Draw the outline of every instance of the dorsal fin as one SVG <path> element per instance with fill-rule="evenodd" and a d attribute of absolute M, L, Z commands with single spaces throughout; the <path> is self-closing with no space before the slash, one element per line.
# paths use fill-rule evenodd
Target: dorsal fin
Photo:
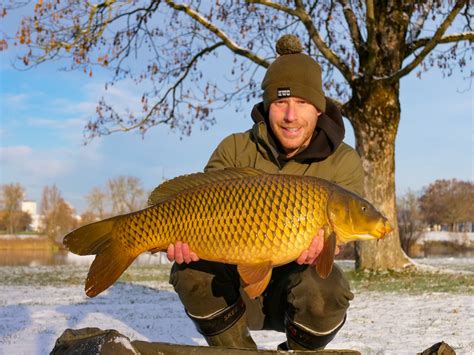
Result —
<path fill-rule="evenodd" d="M 244 168 L 228 168 L 190 174 L 176 177 L 161 184 L 153 190 L 148 200 L 148 205 L 154 205 L 164 201 L 177 194 L 185 190 L 209 184 L 216 182 L 229 180 L 252 176 L 262 175 L 266 173 L 258 169 L 247 167 Z"/>

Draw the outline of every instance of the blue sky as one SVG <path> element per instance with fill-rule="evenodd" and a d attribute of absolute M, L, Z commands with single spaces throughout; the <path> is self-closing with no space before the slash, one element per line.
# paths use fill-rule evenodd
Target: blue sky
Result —
<path fill-rule="evenodd" d="M 218 142 L 232 132 L 243 131 L 251 126 L 250 111 L 252 103 L 241 114 L 228 109 L 216 112 L 217 124 L 208 131 L 201 131 L 197 126 L 191 137 L 185 137 L 164 127 L 152 128 L 143 139 L 138 133 L 120 133 L 100 138 L 84 146 L 83 127 L 94 114 L 97 102 L 104 93 L 105 75 L 99 72 L 91 78 L 83 73 L 58 71 L 59 63 L 47 63 L 27 71 L 18 71 L 11 66 L 11 53 L 1 54 L 0 85 L 0 183 L 18 182 L 26 188 L 28 199 L 40 201 L 43 186 L 56 184 L 70 203 L 81 213 L 86 206 L 85 196 L 94 186 L 105 186 L 107 179 L 121 175 L 131 175 L 140 178 L 145 188 L 150 190 L 160 182 L 163 176 L 167 178 L 201 170 Z M 403 79 L 401 85 L 402 116 L 396 143 L 396 187 L 399 194 L 411 189 L 417 191 L 437 179 L 451 179 L 474 180 L 473 90 L 460 73 L 444 79 L 439 71 L 432 69 L 420 79 L 413 74 Z M 122 82 L 107 91 L 109 101 L 123 107 L 124 103 L 134 106 L 141 96 L 130 82 Z M 346 120 L 346 142 L 354 146 L 353 131 Z"/>

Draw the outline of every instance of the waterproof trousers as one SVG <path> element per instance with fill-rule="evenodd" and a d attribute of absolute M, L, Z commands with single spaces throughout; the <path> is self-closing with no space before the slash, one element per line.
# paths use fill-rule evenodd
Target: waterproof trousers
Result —
<path fill-rule="evenodd" d="M 327 279 L 320 278 L 314 267 L 292 263 L 274 268 L 270 282 L 264 293 L 255 299 L 249 299 L 241 287 L 239 274 L 235 265 L 200 260 L 189 264 L 173 264 L 170 276 L 170 281 L 189 315 L 196 325 L 197 329 L 205 336 L 218 334 L 231 327 L 245 312 L 248 326 L 252 330 L 273 330 L 287 333 L 288 343 L 299 343 L 301 348 L 312 349 L 322 348 L 332 340 L 345 321 L 346 311 L 353 296 L 348 283 L 341 269 L 336 264 Z"/>

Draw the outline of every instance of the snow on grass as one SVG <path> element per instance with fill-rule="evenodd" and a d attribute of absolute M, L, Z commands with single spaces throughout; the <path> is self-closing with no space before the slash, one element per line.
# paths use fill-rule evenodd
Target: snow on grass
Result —
<path fill-rule="evenodd" d="M 7 275 L 15 274 L 0 284 L 0 354 L 46 354 L 51 351 L 56 340 L 66 328 L 95 327 L 105 329 L 115 329 L 133 340 L 155 341 L 195 345 L 206 345 L 204 341 L 185 314 L 177 296 L 166 281 L 166 275 L 156 275 L 147 267 L 134 268 L 119 282 L 92 300 L 84 295 L 81 277 L 85 275 L 87 268 L 75 268 L 70 271 L 71 279 L 65 277 L 66 272 L 55 268 L 23 268 L 7 267 L 0 269 L 0 277 L 3 281 Z M 474 326 L 474 310 L 472 288 L 467 288 L 468 292 L 464 293 L 435 292 L 431 291 L 409 294 L 399 289 L 395 292 L 368 291 L 359 288 L 349 310 L 346 324 L 328 348 L 333 349 L 355 349 L 364 354 L 415 354 L 442 340 L 454 348 L 457 354 L 474 354 L 474 338 L 471 333 Z M 270 331 L 257 331 L 252 334 L 260 348 L 273 349 L 285 339 L 283 334 Z M 474 260 L 470 259 L 465 268 L 471 268 Z M 28 271 L 32 277 L 25 279 L 25 275 Z M 451 260 L 446 264 L 453 265 L 457 262 Z M 129 279 L 138 280 L 130 284 Z"/>

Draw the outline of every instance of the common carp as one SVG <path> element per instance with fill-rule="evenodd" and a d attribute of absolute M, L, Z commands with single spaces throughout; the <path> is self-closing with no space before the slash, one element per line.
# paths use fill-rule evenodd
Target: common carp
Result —
<path fill-rule="evenodd" d="M 316 260 L 316 268 L 321 277 L 326 278 L 332 270 L 336 245 L 355 240 L 373 240 L 383 237 L 393 229 L 388 221 L 367 201 L 355 194 L 323 179 L 312 177 L 265 173 L 253 168 L 231 168 L 215 171 L 181 176 L 163 183 L 152 192 L 150 199 L 155 204 L 139 211 L 110 218 L 83 226 L 65 236 L 64 244 L 72 252 L 79 255 L 95 255 L 86 280 L 85 289 L 87 296 L 94 297 L 112 285 L 135 259 L 143 252 L 165 251 L 170 243 L 180 241 L 188 243 L 191 249 L 202 259 L 236 265 L 246 292 L 252 299 L 261 294 L 269 283 L 273 267 L 294 261 L 310 244 L 314 236 L 323 228 L 325 237 L 323 249 Z"/>

